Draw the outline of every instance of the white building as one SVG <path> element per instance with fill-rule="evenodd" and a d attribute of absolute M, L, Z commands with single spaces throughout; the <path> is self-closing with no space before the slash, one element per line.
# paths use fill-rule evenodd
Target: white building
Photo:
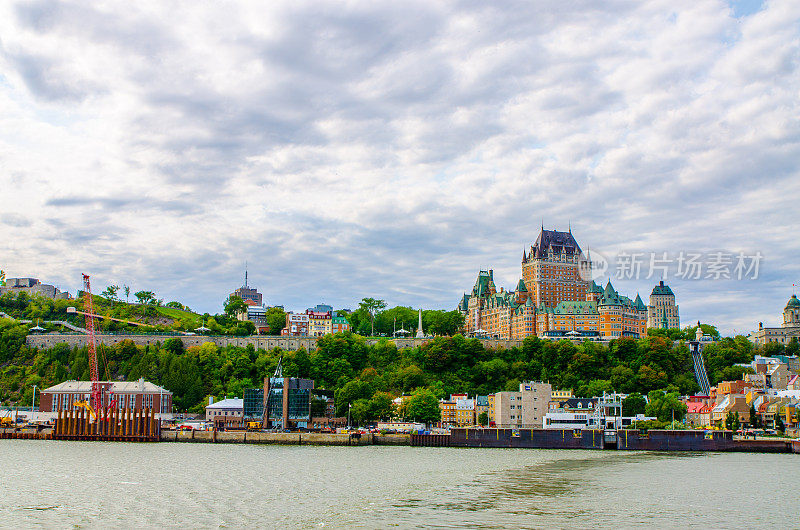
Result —
<path fill-rule="evenodd" d="M 243 410 L 243 399 L 239 398 L 228 398 L 215 403 L 209 404 L 206 408 L 206 420 L 210 422 L 223 422 L 225 426 L 234 427 L 242 426 Z"/>

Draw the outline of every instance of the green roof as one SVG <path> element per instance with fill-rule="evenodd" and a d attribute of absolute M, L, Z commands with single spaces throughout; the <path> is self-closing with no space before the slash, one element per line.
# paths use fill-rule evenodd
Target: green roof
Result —
<path fill-rule="evenodd" d="M 516 288 L 517 292 L 527 292 L 527 289 L 522 279 L 520 279 Z"/>
<path fill-rule="evenodd" d="M 665 285 L 663 281 L 660 281 L 659 284 L 654 287 L 651 295 L 670 295 L 675 296 L 669 286 Z"/>
<path fill-rule="evenodd" d="M 800 301 L 794 293 L 789 300 L 786 307 L 788 308 L 791 307 L 800 308 Z"/>

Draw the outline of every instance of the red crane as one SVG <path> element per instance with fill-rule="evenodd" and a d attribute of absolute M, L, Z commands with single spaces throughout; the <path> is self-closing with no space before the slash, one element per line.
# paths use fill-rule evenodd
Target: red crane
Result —
<path fill-rule="evenodd" d="M 99 382 L 98 365 L 95 340 L 93 310 L 93 301 L 91 293 L 90 278 L 87 274 L 83 274 L 84 292 L 84 305 L 86 325 L 88 336 L 88 352 L 92 385 L 91 396 L 91 405 L 96 411 L 100 411 L 102 406 L 101 395 L 101 386 Z"/>

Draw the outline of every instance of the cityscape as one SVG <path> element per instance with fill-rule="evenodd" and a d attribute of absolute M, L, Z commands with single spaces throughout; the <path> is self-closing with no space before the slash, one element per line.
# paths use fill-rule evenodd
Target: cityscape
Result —
<path fill-rule="evenodd" d="M 800 313 L 797 226 L 800 84 L 800 4 L 786 0 L 490 3 L 252 2 L 188 4 L 10 0 L 0 7 L 0 456 L 9 464 L 0 485 L 0 512 L 7 527 L 128 527 L 539 528 L 629 527 L 792 528 L 800 479 L 791 466 L 800 454 Z"/>

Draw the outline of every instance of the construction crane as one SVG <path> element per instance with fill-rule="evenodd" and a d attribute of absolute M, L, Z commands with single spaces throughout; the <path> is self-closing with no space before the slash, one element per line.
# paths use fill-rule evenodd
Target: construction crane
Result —
<path fill-rule="evenodd" d="M 90 284 L 90 278 L 87 274 L 82 274 L 84 287 L 84 304 L 87 335 L 88 354 L 90 367 L 90 374 L 92 383 L 91 390 L 91 400 L 89 404 L 94 410 L 98 410 L 102 407 L 101 394 L 102 392 L 99 380 L 98 367 L 98 362 L 96 348 L 94 326 L 94 317 L 93 302 Z"/>
<path fill-rule="evenodd" d="M 265 378 L 263 402 L 262 405 L 262 418 L 261 423 L 263 429 L 267 429 L 269 420 L 269 399 L 271 388 L 271 378 Z M 275 371 L 272 377 L 275 378 L 283 377 L 282 368 L 282 357 L 281 355 Z"/>

